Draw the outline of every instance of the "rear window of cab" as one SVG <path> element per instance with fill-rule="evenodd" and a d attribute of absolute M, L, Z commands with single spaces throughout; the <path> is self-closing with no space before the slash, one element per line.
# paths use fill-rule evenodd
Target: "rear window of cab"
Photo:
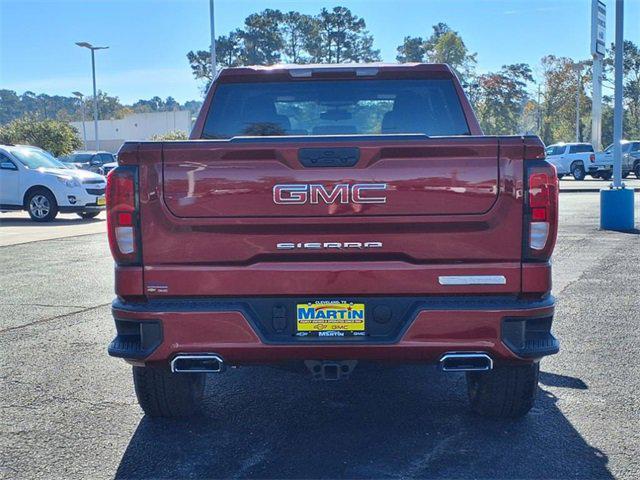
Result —
<path fill-rule="evenodd" d="M 425 134 L 431 136 L 469 135 L 470 131 L 453 81 L 449 79 L 395 80 L 331 80 L 251 83 L 222 83 L 216 87 L 212 103 L 205 122 L 203 138 L 226 139 L 238 136 L 330 135 L 384 134 Z"/>

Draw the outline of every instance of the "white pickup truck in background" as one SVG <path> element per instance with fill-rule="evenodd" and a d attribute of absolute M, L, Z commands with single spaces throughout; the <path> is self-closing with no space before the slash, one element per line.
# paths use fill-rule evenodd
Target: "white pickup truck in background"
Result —
<path fill-rule="evenodd" d="M 606 180 L 610 179 L 612 175 L 611 165 L 606 163 L 598 163 L 592 144 L 586 143 L 558 143 L 546 146 L 546 157 L 547 161 L 555 166 L 559 178 L 569 174 L 573 176 L 575 180 L 583 180 L 588 173 L 594 178 L 600 178 Z"/>
<path fill-rule="evenodd" d="M 637 178 L 640 178 L 640 141 L 634 141 L 622 140 L 622 174 L 623 178 L 627 178 L 630 173 L 634 173 Z M 611 144 L 602 152 L 596 153 L 596 159 L 595 163 L 612 169 L 613 157 L 613 144 Z"/>

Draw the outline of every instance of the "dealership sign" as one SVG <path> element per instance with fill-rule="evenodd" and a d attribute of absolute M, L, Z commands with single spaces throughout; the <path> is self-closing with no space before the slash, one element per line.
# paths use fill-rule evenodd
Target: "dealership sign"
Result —
<path fill-rule="evenodd" d="M 606 4 L 601 0 L 592 0 L 592 11 L 591 34 L 591 52 L 594 56 L 598 55 L 604 58 L 606 51 Z"/>

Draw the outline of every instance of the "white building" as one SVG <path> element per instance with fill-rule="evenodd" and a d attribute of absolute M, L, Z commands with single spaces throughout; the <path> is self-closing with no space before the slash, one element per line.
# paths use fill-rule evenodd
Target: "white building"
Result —
<path fill-rule="evenodd" d="M 174 111 L 133 114 L 122 119 L 106 120 L 98 120 L 98 134 L 100 142 L 100 150 L 116 153 L 124 141 L 150 140 L 152 136 L 178 130 L 190 133 L 192 126 L 191 112 L 185 111 Z M 96 150 L 93 119 L 88 115 L 84 124 L 84 132 L 86 132 L 86 150 Z M 81 139 L 84 139 L 83 132 L 83 122 L 71 122 L 72 126 L 76 128 L 80 134 Z"/>

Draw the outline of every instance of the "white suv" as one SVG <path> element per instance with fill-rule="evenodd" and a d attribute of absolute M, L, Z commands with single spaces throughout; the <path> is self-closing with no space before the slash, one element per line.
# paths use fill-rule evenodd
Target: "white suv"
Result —
<path fill-rule="evenodd" d="M 577 180 L 583 180 L 588 173 L 594 178 L 601 178 L 606 179 L 611 177 L 611 169 L 604 165 L 595 165 L 595 154 L 592 145 L 587 143 L 560 143 L 551 145 L 546 148 L 546 160 L 555 166 L 560 179 L 565 175 L 570 174 Z"/>
<path fill-rule="evenodd" d="M 28 146 L 10 146 L 0 145 L 0 210 L 26 210 L 34 221 L 45 222 L 53 220 L 59 212 L 75 212 L 83 218 L 94 218 L 105 208 L 105 193 L 106 181 L 104 176 L 84 170 L 69 169 L 47 152 L 36 147 Z"/>

